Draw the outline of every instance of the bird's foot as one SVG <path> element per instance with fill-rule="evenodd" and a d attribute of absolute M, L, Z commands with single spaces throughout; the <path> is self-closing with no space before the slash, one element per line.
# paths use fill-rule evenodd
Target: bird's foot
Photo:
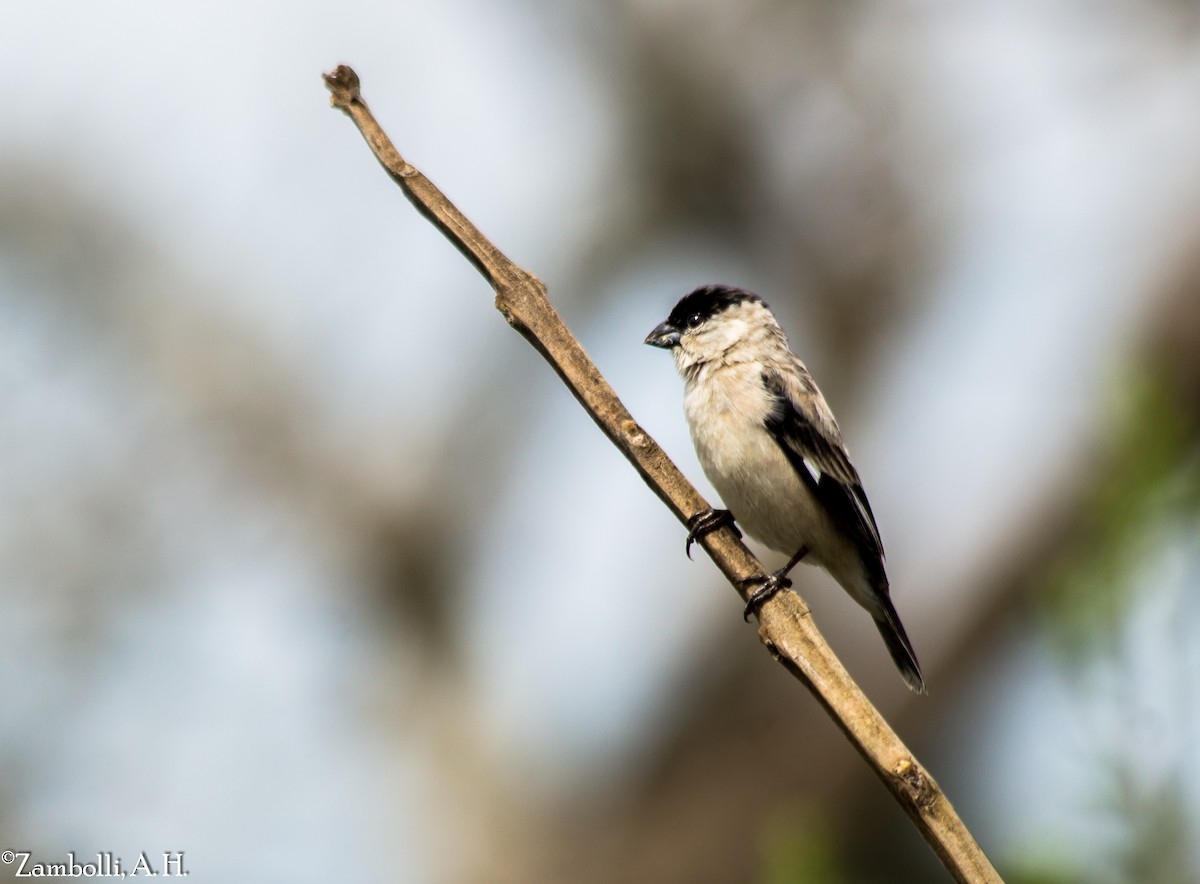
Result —
<path fill-rule="evenodd" d="M 809 552 L 808 546 L 802 545 L 786 564 L 782 568 L 765 578 L 751 578 L 747 580 L 741 581 L 742 585 L 757 583 L 762 584 L 748 596 L 743 618 L 748 621 L 752 613 L 756 614 L 759 606 L 776 594 L 782 589 L 791 587 L 792 583 L 787 576 L 790 572 Z"/>
<path fill-rule="evenodd" d="M 792 582 L 786 575 L 786 568 L 765 577 L 754 577 L 740 582 L 743 586 L 754 583 L 759 584 L 748 596 L 744 612 L 744 620 L 748 622 L 752 614 L 757 614 L 759 607 L 782 590 L 792 586 Z"/>
<path fill-rule="evenodd" d="M 689 559 L 691 559 L 691 547 L 698 539 L 707 534 L 722 527 L 729 527 L 736 533 L 739 538 L 743 535 L 736 525 L 733 514 L 727 509 L 715 509 L 710 507 L 697 513 L 687 520 L 687 526 L 689 530 L 686 540 L 685 551 Z"/>

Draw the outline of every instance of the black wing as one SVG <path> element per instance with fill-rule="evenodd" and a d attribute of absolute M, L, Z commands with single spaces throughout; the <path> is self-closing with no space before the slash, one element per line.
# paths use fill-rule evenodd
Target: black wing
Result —
<path fill-rule="evenodd" d="M 875 519 L 858 475 L 849 459 L 833 416 L 807 370 L 797 361 L 798 372 L 793 374 L 770 370 L 764 371 L 762 377 L 764 386 L 773 399 L 774 407 L 765 424 L 795 469 L 840 527 L 856 541 L 872 574 L 884 580 L 882 567 L 883 549 Z"/>

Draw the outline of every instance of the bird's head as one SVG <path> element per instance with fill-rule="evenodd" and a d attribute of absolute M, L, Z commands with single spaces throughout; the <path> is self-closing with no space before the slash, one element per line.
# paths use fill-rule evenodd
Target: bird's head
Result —
<path fill-rule="evenodd" d="M 759 296 L 746 290 L 724 285 L 709 285 L 694 290 L 679 301 L 666 320 L 658 325 L 646 338 L 644 343 L 671 351 L 681 372 L 692 366 L 724 358 L 742 345 L 758 338 L 765 332 L 773 336 L 780 334 L 779 327 L 769 309 Z"/>

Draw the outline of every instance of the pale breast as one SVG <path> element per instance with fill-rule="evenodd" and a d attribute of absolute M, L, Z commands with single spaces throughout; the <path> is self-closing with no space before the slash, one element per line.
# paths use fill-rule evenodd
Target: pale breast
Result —
<path fill-rule="evenodd" d="M 832 571 L 858 571 L 858 558 L 852 544 L 836 528 L 825 509 L 817 501 L 765 425 L 774 403 L 760 382 L 761 368 L 752 365 L 723 367 L 718 371 L 701 372 L 685 386 L 685 412 L 698 457 L 711 483 L 744 530 L 755 539 L 780 552 L 791 555 L 803 545 L 810 548 L 808 563 L 824 565 Z"/>

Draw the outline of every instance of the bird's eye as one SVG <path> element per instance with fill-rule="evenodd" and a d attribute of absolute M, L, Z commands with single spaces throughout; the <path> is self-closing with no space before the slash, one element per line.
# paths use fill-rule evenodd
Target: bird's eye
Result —
<path fill-rule="evenodd" d="M 686 323 L 689 328 L 696 328 L 701 324 L 702 318 L 699 313 L 695 313 L 688 316 Z"/>

